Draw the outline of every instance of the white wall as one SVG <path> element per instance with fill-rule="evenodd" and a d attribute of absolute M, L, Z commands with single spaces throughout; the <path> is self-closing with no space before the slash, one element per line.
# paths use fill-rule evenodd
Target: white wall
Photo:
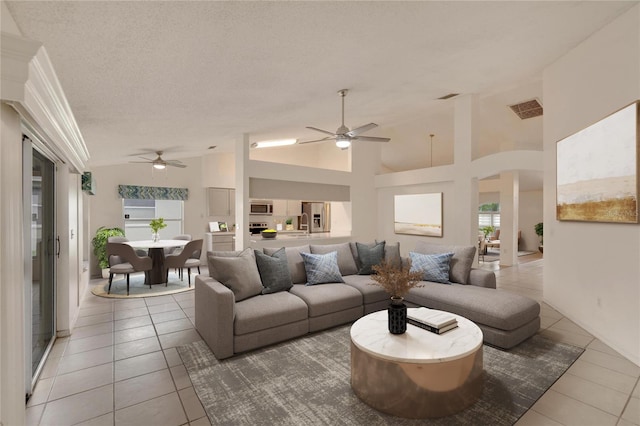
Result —
<path fill-rule="evenodd" d="M 535 225 L 543 221 L 543 190 L 537 191 L 524 191 L 520 192 L 519 224 L 519 228 L 521 232 L 521 238 L 519 250 L 532 251 L 538 251 L 539 239 L 535 232 Z"/>
<path fill-rule="evenodd" d="M 0 220 L 0 401 L 0 423 L 9 425 L 25 423 L 24 397 L 25 393 L 25 366 L 24 269 L 23 232 L 22 207 L 23 203 L 22 186 L 22 149 L 20 119 L 18 114 L 9 106 L 2 103 L 0 115 L 0 132 L 2 136 L 0 140 Z M 3 16 L 6 9 L 3 2 Z"/>
<path fill-rule="evenodd" d="M 351 171 L 350 164 L 349 150 L 339 150 L 332 141 L 323 142 L 282 147 L 250 149 L 250 160 L 278 163 L 333 170 L 344 171 Z"/>
<path fill-rule="evenodd" d="M 97 192 L 95 196 L 90 197 L 90 233 L 87 237 L 91 240 L 100 226 L 124 228 L 124 220 L 122 208 L 122 200 L 119 196 L 117 189 L 120 184 L 129 185 L 154 186 L 188 188 L 190 197 L 184 203 L 184 233 L 191 234 L 193 239 L 204 238 L 204 233 L 208 231 L 208 221 L 213 220 L 222 220 L 229 221 L 229 218 L 214 218 L 207 217 L 207 207 L 206 190 L 202 185 L 202 163 L 201 158 L 180 159 L 188 167 L 184 168 L 169 167 L 163 171 L 152 171 L 151 165 L 143 164 L 126 164 L 101 167 L 97 167 L 92 170 L 96 182 Z M 92 255 L 91 266 L 91 275 L 98 275 L 95 256 Z"/>
<path fill-rule="evenodd" d="M 544 298 L 551 305 L 605 343 L 640 366 L 640 225 L 569 222 L 558 222 L 555 216 L 556 178 L 556 141 L 586 127 L 640 97 L 640 6 L 636 6 L 550 65 L 544 72 L 544 97 L 545 101 L 544 136 L 545 159 L 544 212 L 545 241 Z"/>

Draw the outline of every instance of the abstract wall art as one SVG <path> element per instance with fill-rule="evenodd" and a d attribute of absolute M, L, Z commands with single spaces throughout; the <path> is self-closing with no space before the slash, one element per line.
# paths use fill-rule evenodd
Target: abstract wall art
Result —
<path fill-rule="evenodd" d="M 394 202 L 394 232 L 397 234 L 405 234 L 438 237 L 443 237 L 442 221 L 443 217 L 442 211 L 443 193 L 439 193 L 395 195 Z"/>
<path fill-rule="evenodd" d="M 557 202 L 556 211 L 558 220 L 621 223 L 638 223 L 638 146 L 639 102 L 635 102 L 578 132 L 557 142 Z"/>

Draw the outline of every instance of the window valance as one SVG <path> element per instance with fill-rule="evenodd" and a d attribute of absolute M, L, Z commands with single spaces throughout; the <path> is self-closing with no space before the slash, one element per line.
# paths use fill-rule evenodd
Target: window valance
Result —
<path fill-rule="evenodd" d="M 121 198 L 132 199 L 145 199 L 168 200 L 188 200 L 188 188 L 155 187 L 147 186 L 123 185 L 118 185 L 118 192 Z"/>

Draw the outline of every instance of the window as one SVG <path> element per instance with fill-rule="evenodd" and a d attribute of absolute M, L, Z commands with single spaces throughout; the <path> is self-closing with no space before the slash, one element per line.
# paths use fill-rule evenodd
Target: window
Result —
<path fill-rule="evenodd" d="M 161 239 L 169 239 L 176 235 L 183 234 L 183 200 L 177 200 L 132 199 L 123 198 L 123 210 L 125 222 L 125 235 L 130 240 L 147 240 L 151 239 L 151 231 L 149 224 L 152 219 L 162 217 L 168 226 L 159 232 Z"/>
<path fill-rule="evenodd" d="M 500 226 L 500 208 L 499 203 L 487 203 L 479 206 L 478 221 L 478 229 L 486 226 L 492 226 L 497 230 Z"/>

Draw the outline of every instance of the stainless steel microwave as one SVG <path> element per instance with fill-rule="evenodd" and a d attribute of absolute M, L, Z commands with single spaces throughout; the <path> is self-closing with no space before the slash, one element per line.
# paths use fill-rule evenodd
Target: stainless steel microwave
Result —
<path fill-rule="evenodd" d="M 264 200 L 252 200 L 250 203 L 250 215 L 273 215 L 273 202 Z"/>

